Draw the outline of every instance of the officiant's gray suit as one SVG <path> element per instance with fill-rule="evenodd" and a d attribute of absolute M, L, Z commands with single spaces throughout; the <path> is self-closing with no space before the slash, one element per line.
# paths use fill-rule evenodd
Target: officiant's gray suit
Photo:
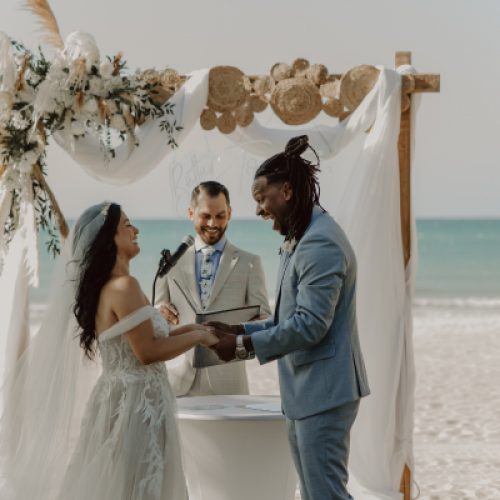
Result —
<path fill-rule="evenodd" d="M 243 307 L 247 305 L 260 305 L 260 316 L 271 316 L 265 280 L 265 276 L 260 257 L 237 247 L 227 241 L 224 248 L 207 305 L 206 311 Z M 170 382 L 177 396 L 249 394 L 245 362 L 240 362 L 200 369 L 193 368 L 186 356 L 182 355 L 167 364 Z M 199 310 L 203 310 L 195 271 L 195 247 L 191 246 L 174 268 L 163 278 L 158 280 L 156 286 L 155 306 L 158 306 L 165 301 L 172 304 L 178 311 L 179 326 L 195 322 L 195 313 L 173 279 L 175 279 Z"/>
<path fill-rule="evenodd" d="M 274 316 L 262 321 L 245 324 L 246 333 L 251 335 L 256 355 L 261 365 L 277 359 L 278 365 L 282 406 L 287 419 L 287 429 L 293 457 L 300 481 L 303 500 L 350 499 L 346 489 L 349 446 L 349 433 L 358 411 L 360 399 L 370 393 L 358 335 L 356 316 L 356 288 L 357 266 L 354 252 L 344 232 L 331 216 L 315 206 L 310 224 L 291 256 L 282 251 L 276 293 L 276 310 Z"/>

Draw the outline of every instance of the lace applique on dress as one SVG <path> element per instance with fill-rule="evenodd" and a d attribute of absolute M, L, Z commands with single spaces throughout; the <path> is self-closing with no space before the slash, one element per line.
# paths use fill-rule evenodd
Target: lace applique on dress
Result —
<path fill-rule="evenodd" d="M 150 305 L 148 310 L 136 311 L 138 323 L 133 325 L 133 315 L 114 327 L 113 336 L 108 339 L 101 334 L 99 345 L 102 361 L 103 371 L 87 404 L 78 442 L 59 499 L 78 498 L 78 484 L 85 484 L 85 499 L 156 500 L 187 498 L 184 475 L 182 469 L 178 430 L 175 418 L 176 405 L 175 396 L 170 386 L 165 363 L 142 364 L 135 355 L 124 333 L 148 318 L 152 321 L 156 338 L 168 337 L 169 325 L 162 315 Z"/>

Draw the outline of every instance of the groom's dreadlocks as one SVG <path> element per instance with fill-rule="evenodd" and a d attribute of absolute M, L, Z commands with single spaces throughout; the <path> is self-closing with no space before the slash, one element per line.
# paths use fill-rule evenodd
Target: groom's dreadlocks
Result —
<path fill-rule="evenodd" d="M 297 241 L 301 239 L 310 222 L 314 205 L 321 206 L 319 201 L 320 195 L 320 188 L 317 175 L 320 171 L 319 164 L 319 158 L 315 150 L 309 144 L 307 135 L 291 138 L 287 144 L 284 152 L 275 155 L 264 162 L 257 171 L 254 178 L 264 176 L 269 184 L 277 184 L 282 185 L 287 181 L 290 185 L 293 193 L 291 202 L 292 208 L 288 221 L 292 235 Z M 300 157 L 309 147 L 316 156 L 317 164 Z"/>

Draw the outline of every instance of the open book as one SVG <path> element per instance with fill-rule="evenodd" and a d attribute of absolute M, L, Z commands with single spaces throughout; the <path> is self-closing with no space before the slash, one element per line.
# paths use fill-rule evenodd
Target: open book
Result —
<path fill-rule="evenodd" d="M 173 280 L 196 315 L 196 323 L 201 324 L 211 321 L 219 321 L 228 324 L 237 324 L 247 322 L 260 315 L 260 305 L 243 307 L 239 308 L 224 310 L 200 311 L 193 302 L 188 294 L 184 291 L 175 278 Z M 202 368 L 206 367 L 227 364 L 219 359 L 216 354 L 206 347 L 199 345 L 184 354 L 194 368 Z M 237 359 L 230 362 L 237 362 Z"/>

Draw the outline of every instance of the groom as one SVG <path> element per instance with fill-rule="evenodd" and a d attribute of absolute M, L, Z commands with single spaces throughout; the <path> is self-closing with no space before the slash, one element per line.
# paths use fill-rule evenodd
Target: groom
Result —
<path fill-rule="evenodd" d="M 309 146 L 306 135 L 290 140 L 285 151 L 265 161 L 256 172 L 252 193 L 257 205 L 257 215 L 274 221 L 272 229 L 287 237 L 282 248 L 276 295 L 276 314 L 265 320 L 241 325 L 228 325 L 212 322 L 221 341 L 214 348 L 221 359 L 228 361 L 237 358 L 245 359 L 254 352 L 261 365 L 278 359 L 282 407 L 287 419 L 287 431 L 293 458 L 298 475 L 303 500 L 352 499 L 347 490 L 350 431 L 358 412 L 360 399 L 370 393 L 358 336 L 356 320 L 356 258 L 343 229 L 319 206 L 319 185 L 315 174 L 320 170 L 300 156 Z"/>

